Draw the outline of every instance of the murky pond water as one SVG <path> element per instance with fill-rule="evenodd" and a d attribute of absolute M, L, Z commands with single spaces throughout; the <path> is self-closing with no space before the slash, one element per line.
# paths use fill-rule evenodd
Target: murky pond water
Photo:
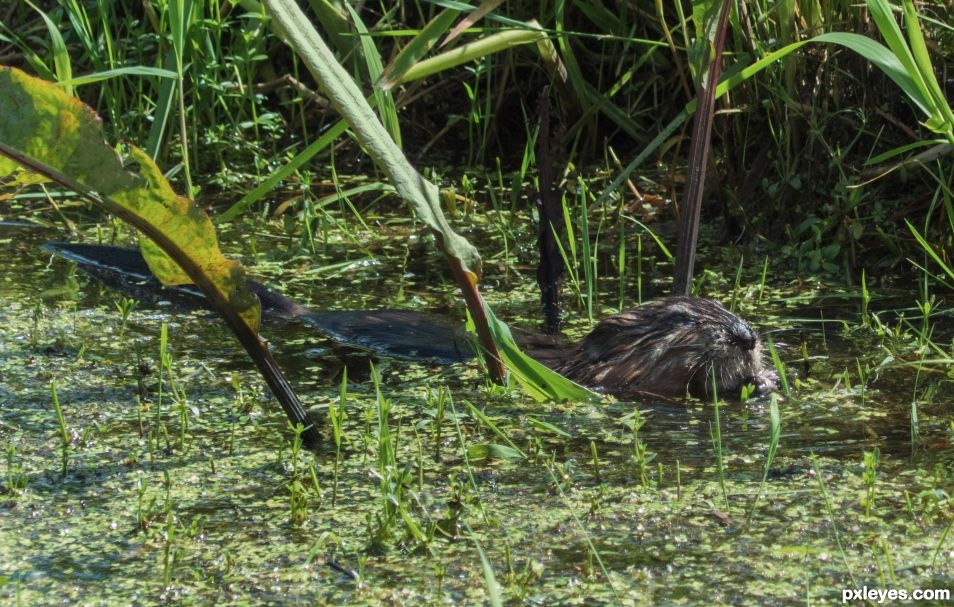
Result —
<path fill-rule="evenodd" d="M 954 474 L 951 315 L 930 317 L 920 345 L 921 312 L 879 314 L 883 326 L 863 326 L 858 298 L 840 299 L 833 287 L 808 282 L 788 293 L 768 288 L 756 306 L 758 286 L 739 290 L 741 313 L 772 333 L 786 365 L 793 396 L 781 399 L 781 445 L 762 483 L 770 441 L 769 399 L 713 406 L 612 402 L 599 405 L 537 404 L 518 391 L 489 386 L 476 363 L 443 367 L 379 360 L 377 390 L 365 359 L 336 357 L 331 344 L 296 323 L 270 324 L 264 330 L 295 388 L 324 422 L 325 445 L 315 454 L 297 449 L 284 416 L 225 327 L 208 313 L 139 304 L 123 323 L 119 296 L 38 247 L 52 232 L 6 227 L 0 237 L 0 604 L 486 604 L 493 583 L 510 604 L 840 604 L 843 589 L 954 589 Z M 317 309 L 401 307 L 463 317 L 441 260 L 411 226 L 400 222 L 341 241 L 319 242 L 320 264 L 277 230 L 228 234 L 224 248 L 247 255 L 257 277 Z M 532 269 L 505 259 L 488 263 L 485 289 L 499 316 L 530 324 L 537 303 Z M 914 289 L 884 286 L 871 306 L 887 310 L 912 305 Z M 160 354 L 160 324 L 167 323 L 167 359 Z M 59 423 L 50 387 L 54 380 L 63 422 Z M 342 365 L 348 364 L 348 384 L 341 389 Z M 633 433 L 635 410 L 646 423 Z"/>

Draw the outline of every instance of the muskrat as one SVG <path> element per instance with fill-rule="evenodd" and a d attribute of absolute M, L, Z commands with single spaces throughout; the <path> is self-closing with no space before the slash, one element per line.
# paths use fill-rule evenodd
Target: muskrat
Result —
<path fill-rule="evenodd" d="M 718 395 L 737 398 L 743 386 L 753 384 L 758 395 L 773 391 L 777 385 L 777 375 L 763 363 L 763 346 L 752 327 L 715 300 L 691 297 L 657 298 L 633 309 L 605 318 L 577 345 L 569 344 L 561 338 L 514 330 L 516 342 L 546 366 L 587 387 L 622 398 L 639 397 L 677 398 L 689 394 L 703 398 L 711 397 L 713 373 Z M 445 319 L 416 311 L 400 310 L 344 311 L 313 311 L 255 281 L 248 281 L 249 287 L 261 299 L 263 318 L 298 319 L 338 342 L 393 357 L 439 364 L 459 362 L 473 358 L 474 352 L 462 328 Z M 75 261 L 80 267 L 112 287 L 139 299 L 150 299 L 159 296 L 172 299 L 187 307 L 208 306 L 202 293 L 190 285 L 163 288 L 152 275 L 138 250 L 99 245 L 47 243 L 44 248 Z"/>
<path fill-rule="evenodd" d="M 756 395 L 776 390 L 778 379 L 776 373 L 765 366 L 763 346 L 755 330 L 744 320 L 729 311 L 714 299 L 674 296 L 651 300 L 638 307 L 603 319 L 578 345 L 565 348 L 556 356 L 536 352 L 543 362 L 561 374 L 581 384 L 618 397 L 679 397 L 688 394 L 702 398 L 711 398 L 714 378 L 718 395 L 737 398 L 745 384 L 754 386 Z"/>

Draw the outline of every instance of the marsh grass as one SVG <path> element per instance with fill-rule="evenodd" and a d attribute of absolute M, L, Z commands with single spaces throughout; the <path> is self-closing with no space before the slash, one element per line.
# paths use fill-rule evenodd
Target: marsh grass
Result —
<path fill-rule="evenodd" d="M 716 471 L 723 500 L 724 507 L 728 510 L 729 506 L 728 492 L 726 482 L 726 474 L 725 459 L 723 449 L 723 443 L 721 417 L 721 403 L 718 398 L 717 387 L 715 376 L 715 370 L 710 368 L 709 372 L 712 379 L 712 402 L 713 420 L 709 425 L 709 429 L 710 439 L 712 444 L 716 467 Z"/>
<path fill-rule="evenodd" d="M 322 500 L 321 486 L 317 476 L 317 464 L 313 453 L 303 450 L 302 435 L 304 428 L 300 424 L 293 428 L 293 437 L 289 444 L 288 451 L 288 481 L 286 485 L 289 502 L 289 520 L 292 525 L 301 526 L 310 516 L 312 507 L 317 510 L 321 508 Z M 308 459 L 312 460 L 311 464 L 305 463 Z"/>
<path fill-rule="evenodd" d="M 32 322 L 30 327 L 29 342 L 31 347 L 35 348 L 38 346 L 40 339 L 40 323 L 43 313 L 43 306 L 41 302 L 37 302 L 33 307 L 32 316 Z"/>
<path fill-rule="evenodd" d="M 621 604 L 621 600 L 617 590 L 599 552 L 594 544 L 591 536 L 582 522 L 575 510 L 571 507 L 569 509 L 574 523 L 582 536 L 588 548 L 588 555 L 595 560 L 603 577 L 605 582 L 609 587 L 614 601 L 617 605 Z M 564 490 L 564 482 L 560 481 L 565 477 L 557 473 L 555 460 L 552 455 L 546 465 L 546 469 L 550 476 L 553 485 L 557 493 L 566 505 L 571 506 Z"/>
<path fill-rule="evenodd" d="M 788 381 L 785 366 L 777 349 L 770 335 L 766 337 L 766 342 L 773 365 L 779 377 L 780 384 L 783 394 L 790 398 L 791 392 Z"/>
<path fill-rule="evenodd" d="M 748 514 L 746 520 L 746 528 L 750 524 L 766 485 L 769 473 L 774 462 L 780 444 L 781 434 L 782 420 L 779 408 L 779 399 L 777 395 L 773 393 L 770 398 L 769 404 L 770 434 L 763 467 L 761 479 Z"/>
<path fill-rule="evenodd" d="M 61 476 L 65 478 L 69 462 L 72 442 L 72 435 L 67 425 L 63 411 L 60 404 L 58 392 L 55 379 L 50 381 L 50 393 L 57 423 L 60 451 L 61 468 L 60 472 Z"/>
<path fill-rule="evenodd" d="M 51 286 L 5 295 L 5 327 L 21 331 L 35 358 L 84 389 L 66 397 L 71 425 L 91 440 L 73 440 L 61 409 L 57 416 L 61 474 L 98 466 L 104 485 L 89 488 L 87 515 L 106 511 L 122 533 L 60 515 L 42 480 L 52 467 L 28 429 L 50 424 L 48 408 L 37 424 L 20 396 L 21 371 L 4 366 L 0 426 L 7 453 L 4 493 L 18 504 L 0 515 L 31 534 L 32 550 L 0 531 L 14 577 L 0 596 L 27 605 L 62 591 L 32 555 L 65 553 L 59 524 L 83 540 L 68 546 L 82 556 L 83 543 L 105 553 L 129 545 L 109 598 L 150 595 L 136 578 L 209 601 L 226 592 L 253 603 L 275 586 L 289 602 L 622 602 L 632 596 L 691 603 L 701 583 L 724 579 L 710 591 L 744 593 L 742 602 L 825 602 L 847 573 L 859 583 L 925 583 L 924 554 L 939 577 L 949 565 L 951 489 L 942 432 L 949 368 L 950 247 L 954 224 L 949 178 L 942 159 L 930 173 L 912 167 L 858 188 L 865 163 L 889 161 L 881 152 L 914 138 L 935 143 L 896 88 L 854 55 L 810 46 L 733 89 L 718 118 L 714 147 L 721 160 L 712 198 L 724 204 L 708 218 L 709 268 L 697 288 L 762 322 L 806 335 L 793 345 L 766 340 L 784 392 L 785 446 L 778 399 L 769 400 L 766 445 L 764 402 L 747 403 L 744 417 L 715 401 L 712 425 L 695 425 L 695 413 L 627 417 L 630 403 L 539 405 L 523 401 L 516 390 L 487 389 L 473 369 L 374 371 L 368 380 L 343 374 L 335 386 L 312 366 L 303 371 L 312 400 L 328 404 L 329 450 L 313 456 L 269 412 L 260 387 L 225 351 L 195 351 L 223 381 L 185 374 L 185 332 L 155 326 L 119 306 L 110 314 L 123 344 L 136 343 L 138 399 L 82 401 L 116 379 L 83 363 L 109 370 L 117 349 L 37 295 Z M 688 58 L 699 16 L 664 6 L 535 5 L 510 2 L 462 34 L 464 42 L 536 18 L 552 32 L 569 79 L 558 83 L 531 46 L 512 49 L 380 93 L 371 73 L 415 39 L 444 7 L 418 2 L 318 17 L 350 72 L 358 74 L 379 115 L 400 117 L 387 127 L 430 177 L 456 193 L 444 199 L 451 220 L 480 242 L 491 303 L 530 318 L 535 302 L 520 285 L 532 264 L 533 232 L 526 208 L 536 171 L 534 117 L 523 99 L 544 84 L 554 84 L 567 137 L 563 200 L 568 229 L 559 242 L 569 271 L 572 331 L 582 332 L 613 303 L 619 310 L 665 291 L 677 197 L 681 148 L 679 113 L 690 97 Z M 33 72 L 62 81 L 101 113 L 117 140 L 141 143 L 201 205 L 220 209 L 218 225 L 241 220 L 242 234 L 228 242 L 239 252 L 283 263 L 275 282 L 341 307 L 385 303 L 446 309 L 453 304 L 429 240 L 410 244 L 416 228 L 316 92 L 296 59 L 284 50 L 260 13 L 224 3 L 151 3 L 137 13 L 121 3 L 67 1 L 12 8 L 2 31 Z M 758 2 L 739 3 L 734 66 L 766 56 L 781 45 L 835 29 L 870 30 L 852 2 Z M 55 191 L 10 201 L 92 241 L 128 242 L 129 229 L 114 221 L 84 232 L 94 214 Z M 693 516 L 717 490 L 727 511 L 740 508 L 729 496 L 753 495 L 738 554 L 725 554 L 712 521 Z M 659 196 L 675 200 L 644 216 L 626 193 L 627 181 L 655 180 Z M 136 334 L 159 333 L 157 377 L 145 372 Z M 951 30 L 940 5 L 940 19 L 919 22 L 933 44 L 943 45 Z M 881 459 L 869 463 L 875 444 L 858 445 L 857 419 L 877 428 Z M 5 332 L 0 352 L 22 370 L 34 367 Z M 907 423 L 912 458 L 898 458 L 893 429 Z M 910 283 L 904 269 L 914 266 L 918 283 L 891 308 L 892 285 Z M 841 563 L 818 558 L 831 536 Z M 821 333 L 807 330 L 809 309 L 824 320 Z M 78 559 L 76 585 L 96 574 Z M 950 59 L 932 51 L 936 71 L 950 70 Z M 74 354 L 68 362 L 47 353 L 47 346 Z M 778 526 L 778 512 L 804 523 Z M 849 566 L 875 559 L 875 573 Z M 609 149 L 618 150 L 622 164 L 605 160 Z M 890 219 L 911 217 L 907 231 Z M 855 532 L 881 540 L 855 543 Z M 895 514 L 913 526 L 891 527 Z M 857 289 L 849 282 L 864 265 Z"/>
<path fill-rule="evenodd" d="M 633 461 L 636 463 L 638 475 L 640 482 L 644 488 L 650 488 L 649 465 L 655 458 L 656 454 L 650 451 L 648 445 L 640 437 L 639 432 L 645 425 L 648 422 L 639 409 L 635 409 L 631 416 L 625 421 L 632 435 L 632 453 Z M 594 463 L 596 462 L 595 447 L 593 449 Z"/>
<path fill-rule="evenodd" d="M 830 497 L 827 489 L 822 470 L 814 453 L 810 453 L 810 460 L 817 484 L 819 493 L 822 498 L 825 509 L 834 539 L 846 573 L 854 586 L 857 587 L 854 571 L 848 559 L 842 540 L 842 536 L 837 523 L 840 517 L 836 517 Z"/>
<path fill-rule="evenodd" d="M 121 321 L 119 331 L 118 338 L 121 342 L 124 338 L 129 319 L 137 304 L 136 300 L 127 297 L 123 297 L 116 301 L 115 306 L 120 315 Z"/>
<path fill-rule="evenodd" d="M 11 500 L 15 501 L 18 495 L 27 488 L 28 481 L 28 476 L 25 472 L 21 463 L 17 458 L 15 445 L 8 444 L 6 448 L 5 463 L 5 471 L 3 493 Z"/>
<path fill-rule="evenodd" d="M 328 419 L 332 432 L 332 436 L 335 446 L 335 453 L 332 474 L 333 478 L 331 504 L 332 508 L 336 505 L 339 479 L 339 468 L 341 460 L 343 435 L 343 424 L 347 419 L 348 389 L 347 366 L 342 371 L 337 402 L 329 400 L 328 409 Z"/>
<path fill-rule="evenodd" d="M 865 487 L 865 495 L 862 500 L 865 516 L 870 516 L 874 507 L 875 502 L 878 466 L 880 455 L 880 451 L 877 447 L 871 451 L 867 451 L 863 452 L 863 468 L 862 476 Z"/>

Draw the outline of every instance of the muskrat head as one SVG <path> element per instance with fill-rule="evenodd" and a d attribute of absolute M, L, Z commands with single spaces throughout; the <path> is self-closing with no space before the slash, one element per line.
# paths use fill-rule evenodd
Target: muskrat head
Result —
<path fill-rule="evenodd" d="M 744 385 L 752 385 L 755 389 L 755 395 L 764 395 L 777 389 L 778 378 L 775 371 L 766 367 L 764 361 L 764 348 L 757 333 L 746 321 L 725 309 L 719 302 L 707 299 L 697 299 L 691 307 L 696 308 L 699 314 L 695 321 L 695 327 L 704 337 L 707 346 L 699 353 L 689 386 L 690 393 L 708 398 L 712 397 L 713 379 L 718 393 L 724 396 L 738 398 Z"/>
<path fill-rule="evenodd" d="M 754 329 L 745 321 L 727 310 L 718 302 L 710 299 L 687 297 L 669 297 L 650 301 L 639 307 L 604 319 L 580 344 L 574 353 L 558 370 L 576 381 L 621 397 L 644 395 L 679 397 L 687 393 L 703 398 L 711 397 L 713 379 L 719 395 L 738 398 L 744 385 L 754 384 L 757 394 L 771 392 L 776 388 L 778 376 L 763 363 L 763 347 Z"/>

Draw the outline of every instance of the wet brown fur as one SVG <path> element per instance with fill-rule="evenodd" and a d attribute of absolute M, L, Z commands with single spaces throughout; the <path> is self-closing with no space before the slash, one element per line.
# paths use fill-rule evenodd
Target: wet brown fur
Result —
<path fill-rule="evenodd" d="M 603 319 L 578 345 L 525 343 L 531 353 L 553 369 L 581 384 L 620 397 L 657 396 L 673 398 L 688 394 L 702 398 L 711 398 L 713 373 L 718 395 L 737 399 L 743 385 L 753 384 L 760 394 L 776 389 L 777 379 L 775 372 L 765 367 L 763 346 L 755 330 L 744 320 L 730 312 L 715 300 L 690 297 L 667 297 L 650 301 L 636 308 Z"/>

